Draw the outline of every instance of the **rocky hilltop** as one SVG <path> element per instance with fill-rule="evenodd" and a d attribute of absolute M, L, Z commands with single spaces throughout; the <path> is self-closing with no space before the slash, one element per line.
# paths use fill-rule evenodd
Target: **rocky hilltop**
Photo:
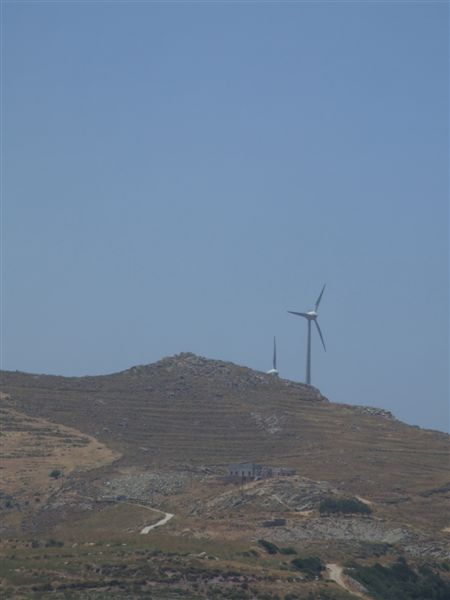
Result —
<path fill-rule="evenodd" d="M 118 376 L 134 376 L 142 379 L 149 378 L 164 378 L 172 393 L 187 393 L 193 391 L 193 387 L 189 387 L 189 383 L 204 383 L 208 381 L 213 385 L 216 394 L 230 389 L 239 392 L 246 392 L 261 388 L 269 387 L 271 389 L 292 388 L 297 391 L 301 400 L 326 400 L 317 388 L 305 384 L 283 379 L 228 362 L 213 360 L 187 352 L 170 357 L 166 357 L 154 364 L 135 366 L 118 374 Z"/>

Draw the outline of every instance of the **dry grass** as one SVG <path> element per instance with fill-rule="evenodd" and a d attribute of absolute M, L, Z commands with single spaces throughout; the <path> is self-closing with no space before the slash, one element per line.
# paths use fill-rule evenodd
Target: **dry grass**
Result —
<path fill-rule="evenodd" d="M 2 406 L 1 411 L 1 452 L 0 489 L 5 494 L 22 503 L 33 502 L 35 498 L 39 498 L 41 503 L 61 488 L 64 478 L 54 479 L 48 475 L 55 468 L 66 476 L 76 472 L 81 472 L 110 464 L 121 456 L 92 437 L 72 428 L 54 423 L 42 418 L 28 416 L 9 406 Z M 8 401 L 3 395 L 2 401 Z"/>
<path fill-rule="evenodd" d="M 51 531 L 51 535 L 59 539 L 63 539 L 69 542 L 102 542 L 106 540 L 136 538 L 143 527 L 155 523 L 161 519 L 161 513 L 146 508 L 128 503 L 115 504 L 99 510 L 94 510 L 87 514 L 73 515 L 69 518 L 57 524 Z"/>

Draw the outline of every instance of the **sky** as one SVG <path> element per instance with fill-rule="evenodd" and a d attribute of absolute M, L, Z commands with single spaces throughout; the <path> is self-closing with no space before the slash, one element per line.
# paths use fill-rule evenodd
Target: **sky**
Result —
<path fill-rule="evenodd" d="M 318 314 L 328 352 L 313 335 L 312 381 L 331 401 L 382 407 L 408 423 L 434 429 L 449 430 L 449 193 L 448 3 L 416 2 L 2 2 L 2 335 L 2 368 L 38 373 L 77 375 L 110 373 L 186 351 L 267 371 L 272 366 L 272 336 L 277 336 L 279 375 L 302 382 L 305 376 L 306 321 L 286 312 L 311 310 L 323 284 L 327 283 Z"/>

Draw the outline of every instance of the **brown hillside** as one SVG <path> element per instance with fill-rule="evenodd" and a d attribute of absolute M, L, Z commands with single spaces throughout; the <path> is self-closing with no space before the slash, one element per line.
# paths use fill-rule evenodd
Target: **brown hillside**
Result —
<path fill-rule="evenodd" d="M 444 485 L 448 480 L 448 438 L 446 434 L 414 428 L 398 421 L 383 410 L 330 403 L 315 388 L 274 377 L 229 363 L 210 360 L 186 353 L 145 366 L 135 367 L 113 375 L 75 378 L 8 372 L 2 372 L 2 386 L 20 411 L 72 427 L 95 437 L 123 455 L 122 465 L 169 467 L 180 465 L 224 465 L 233 461 L 258 461 L 295 467 L 304 476 L 327 481 L 355 492 L 388 497 L 394 502 L 411 492 L 426 492 Z"/>
<path fill-rule="evenodd" d="M 118 459 L 119 455 L 90 436 L 85 435 L 75 429 L 52 423 L 44 419 L 32 417 L 11 408 L 8 396 L 0 394 L 2 405 L 0 409 L 1 429 L 0 505 L 1 521 L 1 528 L 24 519 L 47 501 L 52 496 L 60 490 L 65 477 L 76 473 L 80 475 L 90 470 L 107 465 Z M 49 476 L 52 471 L 60 472 L 62 478 Z M 16 508 L 20 511 L 9 510 Z"/>

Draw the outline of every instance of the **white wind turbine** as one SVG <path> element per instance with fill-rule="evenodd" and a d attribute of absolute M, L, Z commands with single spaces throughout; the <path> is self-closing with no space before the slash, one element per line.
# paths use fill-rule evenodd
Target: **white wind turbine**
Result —
<path fill-rule="evenodd" d="M 317 321 L 318 314 L 318 310 L 321 299 L 325 289 L 325 284 L 322 289 L 319 296 L 316 301 L 314 309 L 306 313 L 301 312 L 287 311 L 292 314 L 306 318 L 308 323 L 307 344 L 306 374 L 306 383 L 310 385 L 311 383 L 311 323 L 314 322 L 315 324 L 321 340 L 325 351 L 326 351 L 325 343 L 323 337 L 321 330 Z"/>
<path fill-rule="evenodd" d="M 276 345 L 276 339 L 274 336 L 273 351 L 273 368 L 268 371 L 267 374 L 278 376 L 277 364 Z"/>

